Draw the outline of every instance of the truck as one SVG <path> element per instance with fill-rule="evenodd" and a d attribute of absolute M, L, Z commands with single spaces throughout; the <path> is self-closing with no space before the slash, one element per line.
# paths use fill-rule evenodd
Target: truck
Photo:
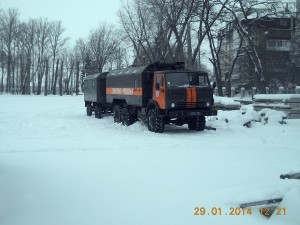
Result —
<path fill-rule="evenodd" d="M 190 130 L 203 131 L 206 126 L 206 121 L 205 116 L 212 116 L 217 115 L 217 111 L 214 107 L 213 90 L 215 86 L 210 84 L 209 78 L 207 72 L 201 71 L 194 71 L 185 69 L 185 64 L 180 62 L 170 63 L 155 62 L 145 66 L 131 67 L 113 70 L 108 72 L 90 75 L 85 78 L 83 92 L 87 116 L 91 116 L 94 111 L 95 118 L 101 118 L 106 114 L 112 114 L 115 123 L 121 123 L 127 127 L 139 120 L 146 121 L 149 132 L 162 133 L 166 124 L 174 124 L 180 126 L 187 124 Z"/>

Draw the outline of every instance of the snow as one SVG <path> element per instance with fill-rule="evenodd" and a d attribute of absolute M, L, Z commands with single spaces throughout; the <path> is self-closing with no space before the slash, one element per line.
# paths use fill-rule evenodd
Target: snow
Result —
<path fill-rule="evenodd" d="M 294 187 L 296 188 L 291 188 L 285 195 L 285 197 L 282 202 L 278 205 L 278 209 L 275 212 L 277 213 L 272 217 L 270 219 L 270 223 L 282 224 L 286 225 L 291 224 L 295 224 L 295 221 L 298 221 L 298 225 L 300 223 L 299 219 L 299 215 L 300 201 L 299 202 L 300 196 L 300 188 L 298 187 Z M 285 216 L 283 209 L 289 210 L 289 214 L 287 212 Z"/>
<path fill-rule="evenodd" d="M 253 122 L 251 128 L 243 126 L 244 120 L 256 120 L 260 118 L 260 114 L 253 111 L 252 105 L 244 108 L 244 116 L 242 110 L 228 111 L 220 111 L 218 117 L 207 117 L 207 125 L 218 129 L 198 132 L 188 130 L 186 126 L 181 127 L 167 126 L 163 134 L 150 133 L 144 123 L 139 122 L 129 127 L 113 123 L 112 116 L 107 116 L 100 120 L 85 115 L 83 96 L 22 96 L 0 95 L 0 225 L 52 225 L 56 224 L 71 225 L 82 224 L 97 225 L 101 224 L 114 225 L 162 225 L 166 224 L 179 225 L 213 224 L 218 225 L 261 225 L 270 224 L 299 225 L 300 180 L 279 180 L 280 174 L 300 171 L 300 128 L 300 120 L 286 120 L 286 124 Z M 283 197 L 282 206 L 287 208 L 287 216 L 272 216 L 269 221 L 255 210 L 252 215 L 229 216 L 230 207 L 238 207 L 242 203 L 278 197 Z M 213 207 L 221 208 L 223 215 L 194 216 L 195 207 L 204 207 L 209 213 Z"/>
<path fill-rule="evenodd" d="M 214 96 L 214 100 L 215 104 L 219 104 L 227 106 L 240 106 L 240 103 L 233 100 L 235 99 L 231 98 L 218 96 Z"/>
<path fill-rule="evenodd" d="M 278 100 L 283 101 L 293 99 L 293 98 L 298 99 L 300 98 L 300 94 L 256 94 L 258 95 L 254 95 L 254 99 L 255 101 L 264 100 Z"/>
<path fill-rule="evenodd" d="M 224 109 L 239 109 L 241 105 L 240 102 L 238 102 L 234 101 L 234 99 L 226 97 L 215 96 L 214 94 L 214 103 L 215 107 L 218 107 Z"/>
<path fill-rule="evenodd" d="M 269 104 L 259 103 L 255 103 L 254 106 L 259 107 L 273 108 L 282 109 L 289 109 L 292 107 L 289 105 L 287 105 L 283 103 Z"/>

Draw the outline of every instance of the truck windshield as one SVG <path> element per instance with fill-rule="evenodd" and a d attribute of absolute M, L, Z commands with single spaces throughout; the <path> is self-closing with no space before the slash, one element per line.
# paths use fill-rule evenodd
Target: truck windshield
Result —
<path fill-rule="evenodd" d="M 167 86 L 170 87 L 181 87 L 200 86 L 209 86 L 209 82 L 208 77 L 206 73 L 185 73 L 181 72 L 179 73 L 168 73 L 166 74 L 166 78 Z"/>

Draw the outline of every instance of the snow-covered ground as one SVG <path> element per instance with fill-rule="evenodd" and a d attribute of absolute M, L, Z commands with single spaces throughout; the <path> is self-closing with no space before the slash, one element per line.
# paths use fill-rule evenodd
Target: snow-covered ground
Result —
<path fill-rule="evenodd" d="M 244 117 L 240 111 L 220 112 L 218 118 L 207 118 L 207 124 L 218 129 L 201 132 L 189 131 L 186 126 L 181 127 L 167 126 L 163 134 L 150 133 L 144 124 L 138 123 L 128 127 L 113 123 L 112 117 L 106 117 L 100 120 L 86 116 L 83 96 L 22 96 L 0 95 L 0 225 L 184 225 L 258 225 L 263 224 L 300 225 L 299 207 L 300 197 L 300 180 L 279 180 L 280 173 L 300 172 L 300 120 L 288 120 L 282 125 L 276 122 L 264 123 L 253 123 L 249 129 L 244 126 L 245 118 L 258 116 L 249 108 Z M 270 220 L 260 215 L 257 208 L 253 208 L 253 215 L 229 215 L 231 207 L 236 208 L 242 203 L 282 197 L 281 208 L 286 208 L 286 215 L 273 215 Z M 194 217 L 195 207 L 205 207 L 206 215 Z M 222 209 L 222 215 L 212 215 L 212 207 L 218 208 L 218 214 Z"/>

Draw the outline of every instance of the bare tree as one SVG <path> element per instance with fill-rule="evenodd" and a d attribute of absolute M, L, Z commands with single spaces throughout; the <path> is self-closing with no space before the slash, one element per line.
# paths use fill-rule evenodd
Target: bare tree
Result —
<path fill-rule="evenodd" d="M 1 72 L 1 78 L 0 89 L 0 93 L 3 93 L 4 91 L 4 84 L 5 68 L 5 58 L 4 45 L 2 41 L 0 39 L 0 56 Z M 2 36 L 1 34 L 0 37 Z M 1 29 L 0 31 L 1 33 Z"/>
<path fill-rule="evenodd" d="M 123 30 L 124 34 L 124 39 L 126 38 L 128 42 L 132 44 L 135 55 L 136 60 L 136 64 L 140 64 L 144 61 L 143 58 L 142 53 L 143 49 L 141 45 L 142 40 L 144 40 L 144 31 L 142 21 L 138 12 L 140 8 L 137 5 L 141 2 L 138 0 L 131 3 L 123 1 L 122 3 L 122 7 L 119 11 L 118 14 Z M 147 51 L 143 54 L 148 56 L 148 60 L 151 61 L 151 59 Z"/>
<path fill-rule="evenodd" d="M 228 4 L 229 0 L 198 0 L 198 7 L 196 12 L 192 19 L 193 23 L 192 23 L 196 30 L 197 31 L 195 41 L 196 39 L 195 47 L 193 53 L 192 50 L 188 52 L 188 56 L 190 59 L 190 67 L 194 68 L 197 64 L 197 60 L 200 61 L 200 49 L 205 39 L 208 38 L 208 31 L 213 32 L 215 28 L 219 27 L 220 22 L 226 15 L 225 9 L 225 5 Z M 211 36 L 216 40 L 216 37 Z M 197 58 L 198 55 L 198 60 Z"/>
<path fill-rule="evenodd" d="M 19 38 L 20 40 L 20 46 L 21 50 L 20 55 L 20 78 L 21 76 L 20 83 L 20 90 L 23 95 L 28 94 L 30 94 L 31 69 L 32 58 L 34 58 L 35 44 L 37 25 L 37 21 L 35 20 L 30 20 L 26 23 L 21 23 L 20 28 L 21 30 Z"/>
<path fill-rule="evenodd" d="M 45 62 L 45 71 L 46 69 L 45 76 L 45 82 L 44 86 L 45 90 L 44 91 L 44 95 L 47 96 L 48 94 L 48 88 L 49 72 L 49 59 L 46 59 Z"/>
<path fill-rule="evenodd" d="M 75 87 L 75 91 L 77 96 L 79 93 L 79 79 L 80 67 L 79 69 L 80 65 L 80 63 L 78 60 L 76 63 L 76 72 Z"/>
<path fill-rule="evenodd" d="M 170 44 L 170 40 L 172 36 L 172 31 L 161 11 L 158 6 L 154 1 L 150 0 L 137 0 L 130 2 L 123 2 L 123 5 L 118 15 L 122 26 L 123 32 L 125 35 L 124 39 L 126 43 L 132 45 L 134 52 L 134 56 L 135 60 L 134 64 L 138 65 L 148 63 L 155 61 L 163 61 L 170 60 L 173 56 Z"/>
<path fill-rule="evenodd" d="M 46 80 L 44 78 L 46 67 L 45 60 L 52 61 L 52 74 L 50 72 L 48 77 L 47 86 L 51 83 L 50 76 L 51 75 L 53 76 L 52 83 L 56 82 L 55 77 L 54 64 L 65 44 L 68 39 L 63 37 L 64 29 L 60 21 L 50 22 L 46 19 L 31 19 L 27 22 L 23 22 L 19 20 L 19 14 L 17 9 L 9 9 L 5 11 L 0 10 L 0 62 L 1 70 L 0 91 L 4 92 L 4 84 L 6 87 L 6 92 L 28 94 L 32 92 L 36 94 L 41 94 L 42 90 L 42 82 Z"/>
<path fill-rule="evenodd" d="M 63 74 L 64 66 L 63 68 L 64 62 L 65 61 L 61 61 L 60 75 L 59 80 L 59 95 L 62 96 L 63 94 Z"/>
<path fill-rule="evenodd" d="M 222 43 L 224 37 L 220 36 L 217 37 L 212 30 L 206 22 L 207 34 L 211 53 L 211 57 L 210 60 L 212 64 L 214 69 L 214 73 L 218 90 L 218 94 L 221 96 L 223 95 L 222 90 L 222 78 L 221 63 L 220 54 Z M 218 42 L 218 47 L 216 44 L 215 39 L 217 39 L 218 38 L 219 44 Z"/>
<path fill-rule="evenodd" d="M 51 30 L 49 39 L 50 43 L 51 52 L 52 64 L 52 90 L 57 88 L 53 85 L 56 85 L 56 81 L 55 64 L 57 57 L 62 50 L 68 40 L 69 39 L 63 36 L 65 29 L 63 26 L 61 21 L 56 21 L 51 23 Z"/>
<path fill-rule="evenodd" d="M 127 39 L 132 44 L 135 54 L 137 64 L 155 61 L 185 61 L 188 68 L 195 68 L 198 64 L 200 48 L 207 34 L 205 26 L 212 27 L 216 21 L 222 14 L 225 6 L 229 0 L 215 0 L 211 1 L 205 0 L 194 0 L 182 1 L 172 0 L 168 1 L 160 0 L 135 0 L 130 2 L 123 2 L 122 8 L 119 12 L 120 21 Z"/>
<path fill-rule="evenodd" d="M 18 35 L 19 13 L 17 9 L 13 8 L 9 8 L 7 12 L 3 12 L 1 19 L 0 28 L 1 32 L 0 33 L 1 37 L 0 38 L 1 40 L 4 53 L 6 56 L 6 92 L 10 92 L 12 88 L 12 73 L 13 69 L 12 67 L 13 61 L 14 47 L 15 47 L 14 43 L 16 40 L 18 36 Z"/>
<path fill-rule="evenodd" d="M 73 75 L 74 71 L 75 63 L 74 57 L 70 57 L 69 62 L 69 74 L 65 79 L 65 91 L 67 95 L 71 95 L 70 94 L 72 91 L 72 87 L 69 86 L 72 85 Z"/>
<path fill-rule="evenodd" d="M 45 71 L 45 59 L 49 57 L 48 55 L 49 51 L 49 44 L 50 28 L 51 30 L 50 23 L 45 19 L 39 19 L 37 22 L 36 38 L 37 56 L 37 61 L 36 65 L 37 69 L 37 95 L 40 95 L 42 90 L 42 82 Z"/>
<path fill-rule="evenodd" d="M 109 69 L 113 68 L 117 68 L 128 67 L 129 65 L 128 53 L 126 49 L 127 48 L 122 47 L 118 47 L 109 60 Z"/>
<path fill-rule="evenodd" d="M 57 59 L 56 64 L 56 68 L 54 76 L 53 80 L 54 79 L 53 83 L 52 94 L 55 95 L 56 95 L 56 87 L 57 83 L 58 75 L 59 61 L 61 60 Z"/>
<path fill-rule="evenodd" d="M 103 68 L 108 61 L 109 58 L 112 57 L 115 52 L 118 48 L 120 43 L 119 35 L 115 29 L 111 26 L 106 24 L 102 24 L 96 30 L 92 31 L 91 32 L 87 42 L 87 44 L 89 56 L 92 61 L 92 66 L 95 72 L 102 72 Z"/>

